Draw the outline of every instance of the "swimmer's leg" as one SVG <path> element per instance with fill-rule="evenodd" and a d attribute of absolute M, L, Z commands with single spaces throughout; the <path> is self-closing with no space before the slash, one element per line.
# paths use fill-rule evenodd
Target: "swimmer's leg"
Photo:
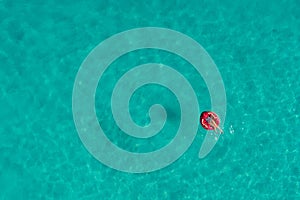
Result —
<path fill-rule="evenodd" d="M 216 129 L 218 129 L 220 132 L 220 134 L 223 134 L 223 130 L 215 123 L 216 122 L 212 120 L 209 124 L 214 127 L 215 134 L 216 133 L 218 133 Z"/>
<path fill-rule="evenodd" d="M 219 129 L 221 135 L 222 133 L 223 135 L 223 130 L 218 126 L 217 128 Z"/>

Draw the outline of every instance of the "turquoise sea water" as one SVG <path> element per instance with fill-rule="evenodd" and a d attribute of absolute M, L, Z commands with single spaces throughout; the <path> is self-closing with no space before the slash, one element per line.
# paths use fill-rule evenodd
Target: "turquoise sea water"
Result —
<path fill-rule="evenodd" d="M 300 81 L 300 4 L 299 0 L 272 1 L 194 1 L 161 1 L 157 0 L 145 3 L 141 1 L 48 1 L 50 2 L 0 0 L 0 133 L 0 199 L 188 199 L 300 199 Z M 195 141 L 180 159 L 164 169 L 150 173 L 140 174 L 129 174 L 106 167 L 88 153 L 79 138 L 72 118 L 72 90 L 76 74 L 83 60 L 96 45 L 110 36 L 125 30 L 148 26 L 163 27 L 179 31 L 193 38 L 205 48 L 214 60 L 222 76 L 225 85 L 227 98 L 227 115 L 224 127 L 225 132 L 211 153 L 203 160 L 198 159 L 198 152 L 205 135 L 203 129 L 199 128 Z M 189 81 L 196 91 L 201 110 L 210 109 L 209 94 L 203 81 L 185 61 L 174 55 L 154 50 L 142 50 L 127 54 L 116 61 L 105 74 L 102 81 L 108 86 L 97 90 L 96 107 L 99 121 L 107 132 L 110 139 L 124 149 L 138 152 L 155 150 L 163 146 L 174 137 L 180 114 L 178 103 L 172 94 L 166 89 L 151 85 L 140 89 L 133 97 L 130 105 L 133 119 L 140 124 L 146 124 L 149 120 L 146 115 L 150 104 L 160 102 L 175 111 L 161 133 L 150 140 L 133 140 L 127 137 L 116 127 L 111 114 L 108 95 L 120 74 L 138 64 L 149 62 L 163 62 L 180 71 Z M 122 66 L 118 72 L 117 66 Z"/>

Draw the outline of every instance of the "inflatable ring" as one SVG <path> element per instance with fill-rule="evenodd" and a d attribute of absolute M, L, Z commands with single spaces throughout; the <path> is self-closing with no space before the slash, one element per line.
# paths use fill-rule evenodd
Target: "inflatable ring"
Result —
<path fill-rule="evenodd" d="M 220 120 L 217 114 L 213 112 L 209 111 L 204 111 L 203 113 L 202 111 L 200 118 L 200 122 L 203 128 L 207 130 L 214 130 L 214 129 L 209 123 L 207 119 L 210 118 L 214 120 L 217 125 L 219 125 L 220 121 Z"/>

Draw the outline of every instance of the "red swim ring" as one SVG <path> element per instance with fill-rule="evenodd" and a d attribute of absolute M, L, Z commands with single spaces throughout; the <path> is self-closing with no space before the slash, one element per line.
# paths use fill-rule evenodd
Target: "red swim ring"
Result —
<path fill-rule="evenodd" d="M 210 125 L 208 121 L 207 122 L 208 118 L 209 118 L 213 119 L 218 126 L 220 122 L 220 120 L 217 114 L 213 112 L 209 111 L 204 111 L 203 113 L 202 111 L 200 118 L 200 122 L 203 128 L 207 130 L 214 130 L 214 128 Z"/>

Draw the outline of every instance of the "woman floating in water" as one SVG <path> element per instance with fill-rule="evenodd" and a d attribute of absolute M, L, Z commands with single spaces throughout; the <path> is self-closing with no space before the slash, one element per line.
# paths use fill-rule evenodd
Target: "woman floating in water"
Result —
<path fill-rule="evenodd" d="M 200 118 L 200 122 L 203 128 L 205 128 L 207 130 L 214 130 L 216 134 L 217 132 L 218 134 L 218 130 L 220 131 L 219 133 L 222 134 L 223 132 L 223 131 L 219 126 L 220 120 L 217 114 L 213 112 L 209 111 L 204 111 L 203 113 L 202 111 Z"/>

